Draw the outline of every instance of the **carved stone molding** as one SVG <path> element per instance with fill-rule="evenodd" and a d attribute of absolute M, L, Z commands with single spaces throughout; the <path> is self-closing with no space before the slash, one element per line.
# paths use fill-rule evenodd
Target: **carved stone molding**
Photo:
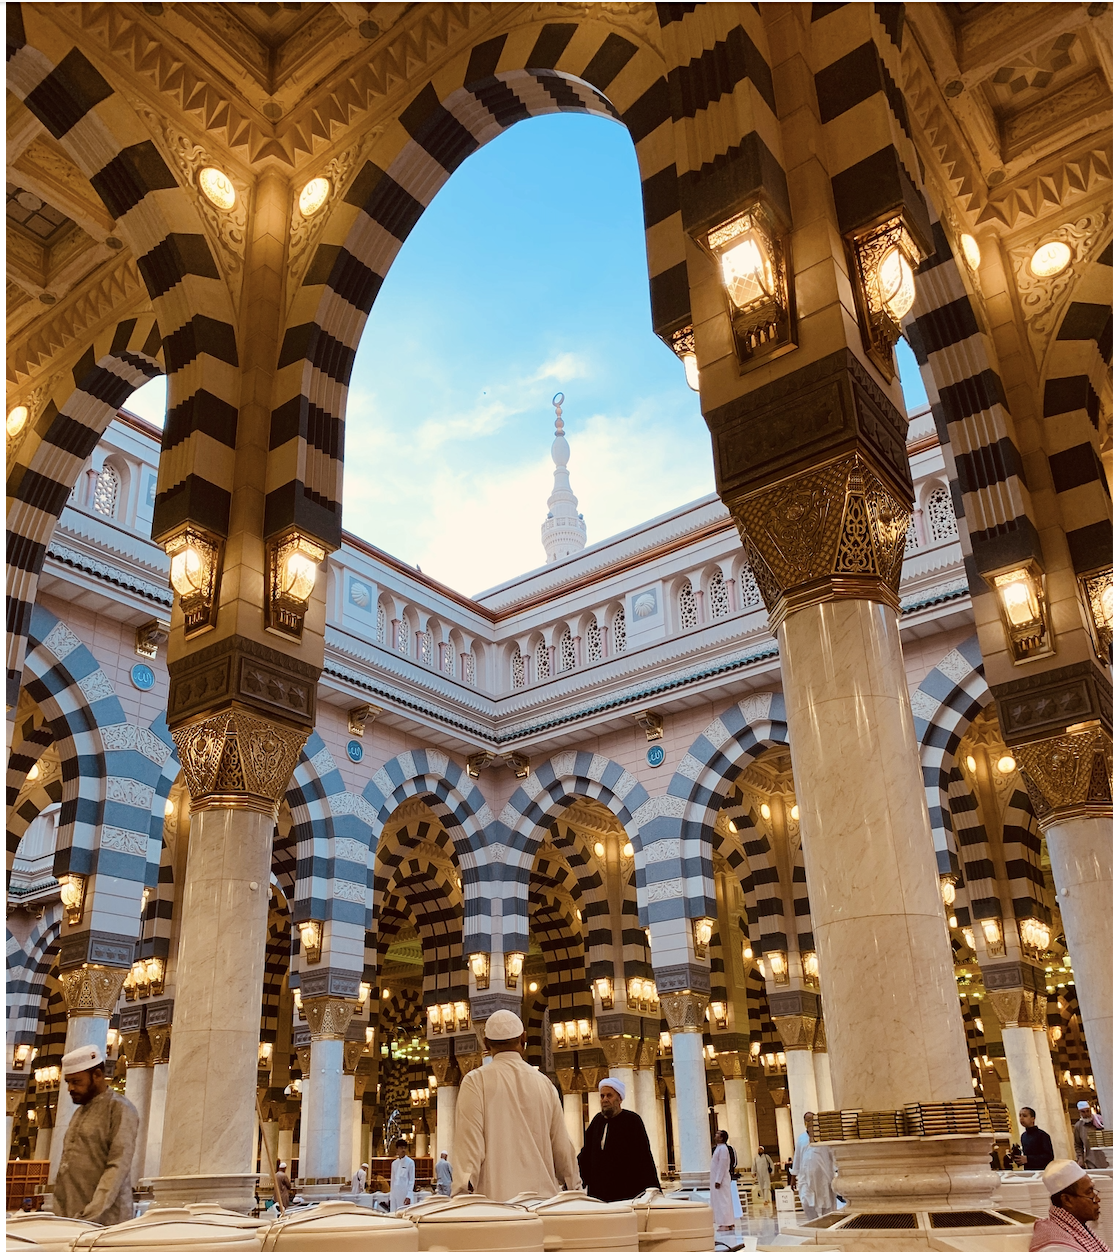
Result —
<path fill-rule="evenodd" d="M 689 990 L 672 992 L 659 992 L 663 1013 L 671 1033 L 703 1033 L 708 999 L 706 994 Z"/>
<path fill-rule="evenodd" d="M 1036 673 L 993 687 L 992 692 L 997 703 L 1000 729 L 1006 744 L 1013 748 L 1031 740 L 1044 740 L 1063 733 L 1070 727 L 1094 720 L 1110 734 L 1112 693 L 1109 678 L 1091 661 L 1083 661 L 1072 665 Z"/>
<path fill-rule="evenodd" d="M 816 1026 L 816 1018 L 800 1014 L 773 1016 L 772 1019 L 782 1040 L 785 1052 L 796 1051 L 811 1051 L 815 1040 Z"/>
<path fill-rule="evenodd" d="M 1110 817 L 1112 811 L 1111 770 L 1111 735 L 1101 726 L 1095 725 L 1077 732 L 1019 745 L 1015 748 L 1029 796 L 1041 827 L 1076 816 Z"/>
<path fill-rule="evenodd" d="M 350 1022 L 357 1005 L 354 1001 L 330 997 L 303 999 L 302 1006 L 309 1024 L 311 1041 L 336 1040 L 344 1040 Z"/>
<path fill-rule="evenodd" d="M 205 719 L 175 728 L 172 732 L 190 792 L 193 810 L 221 807 L 239 807 L 273 815 L 285 793 L 300 752 L 308 736 L 308 729 L 277 724 L 235 706 Z"/>
<path fill-rule="evenodd" d="M 111 1017 L 121 993 L 128 970 L 93 964 L 84 964 L 78 967 L 62 970 L 59 974 L 68 1017 L 82 1016 Z"/>
<path fill-rule="evenodd" d="M 599 1042 L 610 1068 L 634 1068 L 638 1057 L 640 1040 L 627 1036 L 620 1036 L 608 1038 L 600 1038 Z"/>

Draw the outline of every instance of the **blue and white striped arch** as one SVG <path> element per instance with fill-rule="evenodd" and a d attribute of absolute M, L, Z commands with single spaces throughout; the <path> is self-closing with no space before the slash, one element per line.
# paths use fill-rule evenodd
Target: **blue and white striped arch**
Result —
<path fill-rule="evenodd" d="M 958 771 L 955 755 L 966 731 L 992 699 L 985 677 L 977 637 L 972 636 L 942 658 L 911 695 L 915 731 L 920 745 L 922 769 L 938 869 L 940 874 L 961 872 L 951 808 L 950 792 Z"/>
<path fill-rule="evenodd" d="M 34 1043 L 38 1034 L 41 1006 L 46 986 L 46 977 L 56 958 L 55 945 L 61 929 L 62 911 L 60 903 L 55 901 L 47 907 L 22 944 L 8 930 L 6 938 L 7 979 L 6 984 L 6 1007 L 7 1039 L 12 1046 Z"/>

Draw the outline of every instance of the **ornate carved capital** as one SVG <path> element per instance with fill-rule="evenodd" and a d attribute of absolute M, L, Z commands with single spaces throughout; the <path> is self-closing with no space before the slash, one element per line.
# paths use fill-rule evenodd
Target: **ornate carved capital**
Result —
<path fill-rule="evenodd" d="M 1112 810 L 1111 777 L 1111 736 L 1100 725 L 1092 725 L 1077 732 L 1017 745 L 1014 749 L 1021 767 L 1023 777 L 1039 823 L 1044 827 L 1068 818 L 1085 816 L 1109 818 Z"/>
<path fill-rule="evenodd" d="M 92 1016 L 108 1018 L 112 1015 L 129 971 L 95 964 L 84 964 L 78 967 L 60 971 L 60 978 L 68 1016 Z"/>
<path fill-rule="evenodd" d="M 1034 993 L 1030 990 L 1014 988 L 1006 990 L 987 990 L 987 997 L 1002 1028 L 1020 1027 L 1034 1027 L 1033 1015 Z"/>
<path fill-rule="evenodd" d="M 310 1061 L 311 1051 L 310 1046 L 307 1044 L 300 1046 L 296 1046 L 294 1050 L 297 1058 L 297 1063 L 303 1079 L 308 1077 L 310 1073 Z"/>
<path fill-rule="evenodd" d="M 728 502 L 746 548 L 754 574 L 770 614 L 770 628 L 775 631 L 788 613 L 811 604 L 841 598 L 880 600 L 897 609 L 905 538 L 911 514 L 910 504 L 857 452 L 790 477 L 761 491 Z"/>
<path fill-rule="evenodd" d="M 320 997 L 301 1001 L 309 1024 L 311 1041 L 336 1040 L 344 1040 L 353 1014 L 357 1006 L 356 1002 L 332 997 Z"/>
<path fill-rule="evenodd" d="M 346 1041 L 343 1048 L 343 1072 L 347 1075 L 354 1075 L 358 1065 L 365 1052 L 366 1045 L 360 1041 Z"/>
<path fill-rule="evenodd" d="M 640 1044 L 637 1063 L 637 1067 L 645 1069 L 653 1068 L 658 1058 L 660 1050 L 660 1044 L 658 1039 L 643 1039 Z"/>
<path fill-rule="evenodd" d="M 782 1040 L 785 1051 L 813 1050 L 818 1019 L 802 1014 L 783 1015 L 772 1018 Z"/>
<path fill-rule="evenodd" d="M 120 1035 L 120 1053 L 126 1062 L 127 1068 L 148 1066 L 152 1065 L 150 1039 L 146 1031 L 142 1029 L 138 1031 L 125 1033 Z"/>
<path fill-rule="evenodd" d="M 1034 1030 L 1044 1031 L 1048 1028 L 1047 1015 L 1047 999 L 1046 995 L 1035 994 L 1033 1000 L 1031 1011 L 1032 1018 L 1030 1024 Z"/>
<path fill-rule="evenodd" d="M 662 1009 L 671 1033 L 703 1033 L 709 997 L 705 994 L 689 990 L 660 993 Z"/>
<path fill-rule="evenodd" d="M 453 1057 L 441 1057 L 435 1059 L 431 1057 L 429 1064 L 439 1088 L 447 1086 L 458 1086 L 462 1076 L 461 1070 L 456 1064 Z"/>
<path fill-rule="evenodd" d="M 462 1077 L 480 1067 L 483 1062 L 483 1054 L 478 1052 L 474 1054 L 458 1055 L 456 1058 L 458 1068 Z"/>
<path fill-rule="evenodd" d="M 827 1052 L 826 1039 L 826 1030 L 823 1018 L 821 1018 L 816 1021 L 816 1029 L 813 1044 L 813 1052 Z"/>
<path fill-rule="evenodd" d="M 746 1060 L 745 1055 L 738 1053 L 716 1052 L 716 1060 L 725 1080 L 741 1079 L 745 1076 Z"/>
<path fill-rule="evenodd" d="M 150 1026 L 147 1032 L 150 1045 L 150 1059 L 152 1064 L 163 1064 L 168 1063 L 171 1043 L 171 1023 L 167 1023 L 156 1026 Z"/>
<path fill-rule="evenodd" d="M 267 720 L 237 705 L 203 719 L 176 728 L 172 732 L 191 795 L 193 809 L 239 807 L 273 816 L 284 795 L 300 752 L 308 736 L 308 729 Z"/>
<path fill-rule="evenodd" d="M 634 1068 L 639 1051 L 640 1040 L 629 1036 L 621 1036 L 610 1038 L 601 1038 L 599 1042 L 610 1068 Z"/>

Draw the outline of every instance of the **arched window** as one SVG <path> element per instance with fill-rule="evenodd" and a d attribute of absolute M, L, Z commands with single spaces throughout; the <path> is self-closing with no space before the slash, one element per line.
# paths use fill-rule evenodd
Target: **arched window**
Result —
<path fill-rule="evenodd" d="M 386 612 L 382 603 L 379 603 L 377 610 L 376 642 L 382 645 L 386 643 Z"/>
<path fill-rule="evenodd" d="M 432 666 L 433 660 L 433 637 L 431 631 L 427 630 L 423 632 L 419 632 L 420 646 L 420 656 L 422 663 L 428 666 Z"/>
<path fill-rule="evenodd" d="M 594 616 L 590 620 L 586 629 L 587 651 L 587 658 L 589 664 L 602 659 L 602 636 L 598 622 Z"/>
<path fill-rule="evenodd" d="M 106 464 L 98 476 L 94 492 L 93 503 L 94 511 L 109 517 L 114 516 L 120 487 L 120 477 L 118 472 L 111 464 Z"/>
<path fill-rule="evenodd" d="M 575 643 L 570 631 L 567 627 L 561 637 L 559 650 L 560 656 L 559 667 L 562 672 L 574 669 L 576 665 Z"/>
<path fill-rule="evenodd" d="M 470 652 L 462 654 L 463 668 L 463 678 L 465 683 L 475 687 L 476 679 L 476 674 L 475 655 Z M 520 653 L 516 653 L 516 657 L 521 669 L 522 663 L 522 658 Z M 523 682 L 516 682 L 514 686 L 521 686 Z"/>
<path fill-rule="evenodd" d="M 410 653 L 410 623 L 404 614 L 399 621 L 398 627 L 397 648 L 398 652 L 408 656 Z"/>
<path fill-rule="evenodd" d="M 929 496 L 926 511 L 929 524 L 929 531 L 934 542 L 958 536 L 958 528 L 950 491 L 947 487 L 942 486 L 933 490 Z"/>
<path fill-rule="evenodd" d="M 524 687 L 526 682 L 526 661 L 520 650 L 516 647 L 511 662 L 512 688 L 516 689 Z"/>
<path fill-rule="evenodd" d="M 536 679 L 539 681 L 551 678 L 549 651 L 545 641 L 541 639 L 535 649 Z"/>
<path fill-rule="evenodd" d="M 611 636 L 613 652 L 616 654 L 625 653 L 627 641 L 626 634 L 625 609 L 621 606 L 616 612 L 612 622 Z"/>
<path fill-rule="evenodd" d="M 731 612 L 729 590 L 724 578 L 722 570 L 717 568 L 714 573 L 709 583 L 709 596 L 712 618 L 717 619 L 729 616 Z"/>
<path fill-rule="evenodd" d="M 907 556 L 918 549 L 919 545 L 915 522 L 915 518 L 911 518 L 909 524 L 906 536 L 904 554 Z"/>
<path fill-rule="evenodd" d="M 761 594 L 752 569 L 748 563 L 741 569 L 739 579 L 739 597 L 740 607 L 744 609 L 760 606 L 761 602 Z"/>
<path fill-rule="evenodd" d="M 679 591 L 679 602 L 680 624 L 682 630 L 688 630 L 698 625 L 698 614 L 696 597 L 690 581 L 686 580 Z"/>
<path fill-rule="evenodd" d="M 450 677 L 456 678 L 456 649 L 455 644 L 451 638 L 446 641 L 444 648 L 444 672 Z"/>

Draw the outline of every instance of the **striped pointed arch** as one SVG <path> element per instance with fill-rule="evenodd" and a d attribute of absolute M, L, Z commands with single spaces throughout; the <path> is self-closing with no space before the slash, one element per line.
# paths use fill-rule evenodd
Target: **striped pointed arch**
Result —
<path fill-rule="evenodd" d="M 343 427 L 349 377 L 366 320 L 393 260 L 435 193 L 470 154 L 522 119 L 560 112 L 579 112 L 613 119 L 628 127 L 641 172 L 654 327 L 691 321 L 676 171 L 670 139 L 671 118 L 664 63 L 650 40 L 657 35 L 648 25 L 642 35 L 621 33 L 607 20 L 590 13 L 581 20 L 553 23 L 527 22 L 460 51 L 409 102 L 371 147 L 335 202 L 291 308 L 281 352 L 268 462 L 265 534 L 269 537 L 295 525 L 333 548 L 340 546 Z"/>
<path fill-rule="evenodd" d="M 554 1022 L 593 1017 L 594 1013 L 592 993 L 587 978 L 583 932 L 565 897 L 539 874 L 532 877 L 530 886 L 531 926 L 545 963 L 547 1003 L 550 1020 Z"/>
<path fill-rule="evenodd" d="M 1107 225 L 1105 247 L 1100 239 L 1095 241 L 1097 255 L 1081 267 L 1046 355 L 1042 373 L 1042 403 L 1044 444 L 1073 569 L 1078 575 L 1110 567 L 1112 546 L 1111 501 L 1100 454 L 1111 433 L 1112 249 Z"/>
<path fill-rule="evenodd" d="M 748 1015 L 750 1030 L 751 1048 L 756 1040 L 760 1045 L 760 1053 L 764 1055 L 781 1051 L 783 1044 L 770 1012 L 765 982 L 755 964 L 751 964 L 748 969 L 746 982 Z"/>
<path fill-rule="evenodd" d="M 88 178 L 115 222 L 114 233 L 130 247 L 157 317 L 168 384 L 168 403 L 152 533 L 159 540 L 189 520 L 219 535 L 227 534 L 232 489 L 240 384 L 236 326 L 230 291 L 213 251 L 195 188 L 183 187 L 131 102 L 113 88 L 90 57 L 99 55 L 84 40 L 82 45 L 53 19 L 52 6 L 12 5 L 8 9 L 8 85 Z"/>
<path fill-rule="evenodd" d="M 9 693 L 18 689 L 30 613 L 36 601 L 39 580 L 53 531 L 85 464 L 111 421 L 133 391 L 163 371 L 161 342 L 153 314 L 147 313 L 105 327 L 70 370 L 59 375 L 51 393 L 36 397 L 12 393 L 11 404 L 21 401 L 31 410 L 27 425 L 16 446 L 9 449 L 7 487 L 7 661 Z"/>
<path fill-rule="evenodd" d="M 724 711 L 693 742 L 671 779 L 661 816 L 652 822 L 644 838 L 647 863 L 653 858 L 653 885 L 646 883 L 651 920 L 717 915 L 711 855 L 716 817 L 728 801 L 732 785 L 745 768 L 771 747 L 788 745 L 783 696 L 779 692 L 750 696 Z M 757 846 L 753 855 L 762 855 Z"/>
<path fill-rule="evenodd" d="M 512 794 L 500 817 L 496 832 L 505 849 L 506 866 L 503 901 L 503 951 L 527 951 L 529 923 L 528 887 L 537 847 L 561 812 L 584 797 L 599 802 L 618 820 L 633 845 L 639 924 L 644 926 L 646 906 L 643 896 L 643 852 L 641 831 L 645 823 L 651 822 L 656 812 L 656 803 L 632 774 L 603 754 L 571 751 L 559 754 L 537 767 Z"/>
<path fill-rule="evenodd" d="M 938 872 L 960 874 L 960 868 L 950 794 L 953 786 L 962 781 L 956 756 L 961 741 L 972 723 L 993 699 L 985 679 L 977 637 L 973 636 L 960 644 L 940 660 L 910 696 L 915 731 L 920 747 L 921 762 Z"/>
<path fill-rule="evenodd" d="M 282 892 L 272 885 L 270 895 L 267 923 L 267 939 L 265 951 L 260 1029 L 260 1041 L 277 1043 L 282 996 L 290 965 L 291 937 L 291 915 L 288 903 Z"/>
<path fill-rule="evenodd" d="M 67 1006 L 58 974 L 57 955 L 54 953 L 44 977 L 37 1012 L 37 1027 L 33 1042 L 39 1051 L 34 1063 L 35 1067 L 60 1064 L 65 1049 L 67 1030 Z"/>
<path fill-rule="evenodd" d="M 46 977 L 56 960 L 56 945 L 61 930 L 62 910 L 60 903 L 54 900 L 44 911 L 22 943 L 8 930 L 6 945 L 7 973 L 6 1019 L 8 1040 L 12 1045 L 33 1044 L 37 1033 Z"/>
<path fill-rule="evenodd" d="M 400 1032 L 412 1034 L 422 1031 L 424 1026 L 422 995 L 418 990 L 408 987 L 401 987 L 393 990 L 389 998 L 380 1000 L 379 1011 L 379 1022 L 383 1037 Z"/>
<path fill-rule="evenodd" d="M 1015 919 L 1033 917 L 1048 924 L 1052 922 L 1052 895 L 1047 886 L 1042 864 L 1042 835 L 1027 790 L 1019 784 L 1010 793 L 1003 810 L 1002 839 L 1005 867 Z"/>
<path fill-rule="evenodd" d="M 9 867 L 17 855 L 20 844 L 29 827 L 50 805 L 61 805 L 63 784 L 60 762 L 52 744 L 40 755 L 36 763 L 40 771 L 38 779 L 32 780 L 25 775 L 23 783 L 16 793 L 15 801 L 9 808 L 7 819 L 7 830 Z M 16 768 L 10 767 L 9 777 L 17 773 Z"/>
<path fill-rule="evenodd" d="M 148 755 L 158 755 L 160 743 L 165 754 L 153 792 L 150 820 L 150 838 L 148 844 L 148 867 L 146 885 L 150 890 L 146 907 L 143 912 L 137 958 L 157 956 L 166 960 L 171 954 L 175 893 L 175 883 L 173 870 L 174 852 L 173 844 L 184 825 L 180 808 L 168 815 L 167 802 L 173 787 L 181 773 L 174 744 L 166 723 L 165 713 L 160 713 L 147 729 L 148 733 L 142 739 Z M 136 742 L 138 746 L 142 736 L 137 733 Z"/>
<path fill-rule="evenodd" d="M 464 953 L 491 950 L 491 897 L 501 879 L 503 850 L 493 835 L 494 817 L 483 794 L 464 769 L 439 750 L 417 749 L 400 754 L 377 770 L 359 798 L 370 808 L 371 845 L 375 847 L 392 815 L 407 798 L 420 797 L 450 837 L 464 886 Z M 373 868 L 369 865 L 366 872 L 369 886 L 373 886 Z"/>
<path fill-rule="evenodd" d="M 54 741 L 47 718 L 25 691 L 21 688 L 12 719 L 13 728 L 7 768 L 7 804 L 9 823 L 18 803 L 20 793 L 26 786 L 28 773 Z"/>

